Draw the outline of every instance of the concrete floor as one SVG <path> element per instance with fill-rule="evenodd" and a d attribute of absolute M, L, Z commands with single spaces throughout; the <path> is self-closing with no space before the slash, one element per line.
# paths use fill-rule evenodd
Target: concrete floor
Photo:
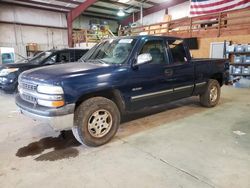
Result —
<path fill-rule="evenodd" d="M 205 187 L 234 188 L 250 188 L 250 89 L 238 89 L 231 87 L 223 87 L 221 101 L 217 107 L 210 109 L 200 107 L 196 97 L 172 103 L 161 109 L 152 110 L 153 115 L 145 116 L 150 112 L 142 112 L 125 118 L 130 120 L 122 124 L 117 135 L 110 143 L 98 148 L 92 148 L 81 146 L 75 141 L 70 132 L 66 132 L 66 139 L 54 132 L 47 126 L 34 122 L 18 113 L 14 104 L 13 96 L 0 94 L 0 153 L 0 187 L 4 188 L 13 187 L 43 187 L 50 188 L 61 187 L 126 188 L 170 188 L 180 187 L 201 188 Z"/>

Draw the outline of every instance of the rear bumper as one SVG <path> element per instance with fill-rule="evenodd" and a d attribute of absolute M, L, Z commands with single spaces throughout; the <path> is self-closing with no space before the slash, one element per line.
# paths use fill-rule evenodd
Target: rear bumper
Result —
<path fill-rule="evenodd" d="M 23 100 L 21 98 L 18 94 L 16 97 L 16 105 L 20 108 L 20 112 L 26 116 L 31 118 L 31 119 L 46 123 L 50 125 L 53 129 L 57 131 L 71 129 L 73 126 L 74 118 L 74 114 L 75 104 L 69 104 L 64 106 L 60 108 L 50 108 L 37 105 L 35 107 L 34 105 Z"/>

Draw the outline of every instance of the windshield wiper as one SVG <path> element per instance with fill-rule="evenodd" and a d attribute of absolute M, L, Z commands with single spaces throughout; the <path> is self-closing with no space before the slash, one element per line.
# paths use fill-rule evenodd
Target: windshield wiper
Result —
<path fill-rule="evenodd" d="M 90 59 L 92 60 L 88 60 L 87 62 L 96 63 L 97 62 L 103 64 L 108 64 L 106 62 L 100 59 Z"/>

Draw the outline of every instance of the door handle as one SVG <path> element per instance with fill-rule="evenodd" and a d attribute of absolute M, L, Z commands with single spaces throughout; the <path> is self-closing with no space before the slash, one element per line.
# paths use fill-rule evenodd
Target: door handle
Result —
<path fill-rule="evenodd" d="M 173 74 L 173 70 L 171 69 L 166 69 L 164 72 L 166 76 L 172 76 Z"/>

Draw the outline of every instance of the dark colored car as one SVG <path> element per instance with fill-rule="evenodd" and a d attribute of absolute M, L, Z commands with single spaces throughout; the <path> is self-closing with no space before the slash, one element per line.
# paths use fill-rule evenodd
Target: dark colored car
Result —
<path fill-rule="evenodd" d="M 22 113 L 36 120 L 44 121 L 48 123 L 56 130 L 61 130 L 72 129 L 74 135 L 79 142 L 91 146 L 98 146 L 107 143 L 116 133 L 120 123 L 120 116 L 129 112 L 133 112 L 143 108 L 149 108 L 187 97 L 196 96 L 200 96 L 200 101 L 203 106 L 210 107 L 214 107 L 218 103 L 220 96 L 220 89 L 228 75 L 227 64 L 227 60 L 223 59 L 192 59 L 188 48 L 183 40 L 179 38 L 158 36 L 139 36 L 135 37 L 131 37 L 108 39 L 95 46 L 80 59 L 83 63 L 76 63 L 69 65 L 50 66 L 50 67 L 37 69 L 24 72 L 19 79 L 19 93 L 16 97 L 16 103 Z"/>
<path fill-rule="evenodd" d="M 0 89 L 1 89 L 8 92 L 12 92 L 16 91 L 18 83 L 18 76 L 24 71 L 35 68 L 50 65 L 58 64 L 63 63 L 74 62 L 81 58 L 88 50 L 78 49 L 73 49 L 68 48 L 70 49 L 52 50 L 42 52 L 33 57 L 33 58 L 25 60 L 25 59 L 18 63 L 14 63 L 2 65 L 0 67 Z"/>

